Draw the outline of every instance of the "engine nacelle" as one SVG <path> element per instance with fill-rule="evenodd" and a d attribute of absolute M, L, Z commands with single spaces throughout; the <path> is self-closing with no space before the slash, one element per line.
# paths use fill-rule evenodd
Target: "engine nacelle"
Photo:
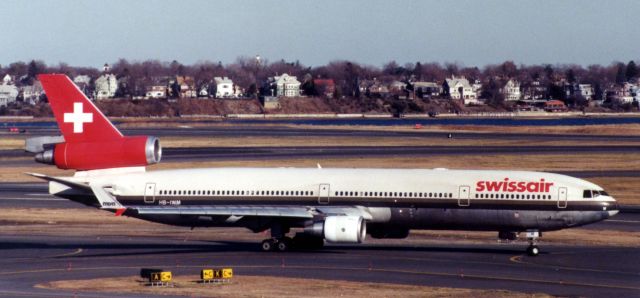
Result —
<path fill-rule="evenodd" d="M 133 136 L 131 137 L 124 137 L 120 140 L 113 141 L 95 142 L 64 143 L 56 144 L 54 148 L 37 154 L 35 158 L 38 162 L 49 164 L 54 164 L 61 169 L 90 170 L 124 167 L 144 166 L 157 163 L 161 160 L 162 150 L 159 141 L 156 137 L 140 136 Z"/>
<path fill-rule="evenodd" d="M 325 238 L 328 242 L 339 243 L 362 243 L 366 236 L 366 224 L 363 218 L 358 216 L 330 216 L 325 218 L 325 220 L 316 222 L 312 225 L 305 228 L 305 233 Z"/>

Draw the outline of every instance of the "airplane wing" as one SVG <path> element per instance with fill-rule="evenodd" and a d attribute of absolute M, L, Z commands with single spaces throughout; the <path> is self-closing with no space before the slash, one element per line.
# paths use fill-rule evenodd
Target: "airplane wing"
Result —
<path fill-rule="evenodd" d="M 264 206 L 220 205 L 215 205 L 211 206 L 143 206 L 129 207 L 129 209 L 143 215 L 181 215 L 226 216 L 254 216 L 277 217 L 304 218 L 310 219 L 314 217 L 314 210 L 300 206 Z"/>
<path fill-rule="evenodd" d="M 191 215 L 214 216 L 220 216 L 241 217 L 245 216 L 260 217 L 277 217 L 307 219 L 312 219 L 317 216 L 340 215 L 356 215 L 361 216 L 365 219 L 371 219 L 373 216 L 362 207 L 356 206 L 334 206 L 320 207 L 298 206 L 246 205 L 209 205 L 207 206 L 135 206 L 127 207 L 127 209 L 142 215 Z"/>

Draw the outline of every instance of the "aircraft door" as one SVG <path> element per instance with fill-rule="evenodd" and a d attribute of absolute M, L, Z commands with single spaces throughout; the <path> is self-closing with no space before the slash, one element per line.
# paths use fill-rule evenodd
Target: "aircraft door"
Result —
<path fill-rule="evenodd" d="M 470 204 L 470 187 L 468 186 L 460 186 L 459 188 L 458 205 L 464 207 L 469 206 Z"/>
<path fill-rule="evenodd" d="M 146 183 L 144 193 L 144 202 L 147 203 L 154 203 L 155 199 L 155 192 L 156 184 L 154 183 Z"/>
<path fill-rule="evenodd" d="M 565 187 L 560 187 L 558 190 L 558 208 L 566 208 L 567 206 L 567 188 Z"/>
<path fill-rule="evenodd" d="M 328 204 L 330 200 L 330 185 L 328 184 L 320 184 L 319 186 L 319 190 L 318 203 L 321 204 Z"/>

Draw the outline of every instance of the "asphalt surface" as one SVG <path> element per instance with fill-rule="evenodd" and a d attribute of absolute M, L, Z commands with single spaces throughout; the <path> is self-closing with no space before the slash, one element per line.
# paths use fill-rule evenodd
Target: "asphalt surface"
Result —
<path fill-rule="evenodd" d="M 124 135 L 150 135 L 160 137 L 167 136 L 216 137 L 249 137 L 253 136 L 288 137 L 393 137 L 403 138 L 410 137 L 426 138 L 438 140 L 447 139 L 451 133 L 453 138 L 462 139 L 532 140 L 543 141 L 600 141 L 623 142 L 640 142 L 640 136 L 634 135 L 600 135 L 578 134 L 546 134 L 512 133 L 459 132 L 455 131 L 449 132 L 430 132 L 417 129 L 412 131 L 389 131 L 353 129 L 307 128 L 301 128 L 282 126 L 235 124 L 227 126 L 192 127 L 187 125 L 180 127 L 119 128 Z M 28 132 L 24 134 L 9 133 L 5 131 L 0 131 L 0 136 L 5 135 L 31 137 L 61 135 L 57 127 L 35 127 L 28 128 Z"/>
<path fill-rule="evenodd" d="M 640 291 L 640 251 L 636 248 L 613 247 L 543 246 L 541 255 L 537 257 L 523 256 L 524 244 L 468 245 L 430 245 L 411 247 L 394 245 L 392 239 L 389 245 L 328 246 L 321 251 L 309 252 L 267 253 L 260 252 L 258 243 L 190 241 L 179 239 L 101 237 L 100 239 L 87 237 L 0 236 L 0 247 L 3 257 L 0 261 L 0 297 L 105 297 L 99 293 L 82 293 L 34 288 L 34 285 L 51 281 L 128 276 L 136 276 L 141 268 L 159 268 L 172 271 L 173 275 L 197 275 L 201 269 L 215 267 L 233 267 L 235 275 L 256 275 L 391 283 L 484 289 L 499 289 L 566 296 L 607 297 L 636 297 Z M 110 297 L 144 297 L 149 295 L 128 294 L 119 296 L 109 294 Z"/>

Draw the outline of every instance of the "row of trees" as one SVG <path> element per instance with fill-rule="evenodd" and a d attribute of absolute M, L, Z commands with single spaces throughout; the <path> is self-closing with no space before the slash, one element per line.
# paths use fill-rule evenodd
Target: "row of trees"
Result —
<path fill-rule="evenodd" d="M 609 65 L 592 65 L 585 67 L 573 64 L 541 65 L 517 65 L 511 61 L 485 66 L 481 69 L 477 67 L 468 67 L 452 63 L 429 63 L 419 62 L 400 65 L 393 60 L 381 67 L 361 64 L 350 61 L 334 61 L 325 65 L 313 67 L 304 65 L 298 61 L 290 62 L 282 60 L 271 62 L 264 59 L 249 57 L 240 57 L 233 63 L 224 65 L 220 62 L 215 63 L 209 61 L 199 62 L 192 65 L 186 65 L 177 61 L 165 62 L 156 60 L 138 61 L 119 60 L 112 64 L 110 72 L 115 74 L 124 86 L 126 95 L 136 92 L 145 92 L 143 86 L 155 83 L 159 78 L 175 76 L 193 76 L 197 87 L 211 84 L 214 76 L 229 76 L 235 83 L 245 89 L 248 94 L 255 94 L 268 77 L 284 73 L 297 76 L 304 84 L 313 78 L 329 78 L 335 81 L 339 95 L 349 97 L 360 97 L 360 85 L 365 81 L 374 79 L 385 84 L 395 80 L 408 82 L 415 81 L 429 81 L 442 82 L 445 78 L 453 76 L 465 76 L 472 82 L 479 79 L 488 90 L 498 88 L 507 79 L 517 79 L 524 87 L 536 80 L 545 86 L 562 81 L 570 83 L 590 83 L 597 89 L 606 88 L 611 85 L 637 80 L 640 74 L 635 62 L 631 60 L 627 63 L 615 62 Z M 20 79 L 17 84 L 30 85 L 38 73 L 63 73 L 73 77 L 77 75 L 88 75 L 94 79 L 99 76 L 102 70 L 91 67 L 73 67 L 63 63 L 57 65 L 49 66 L 42 61 L 33 61 L 27 62 L 15 62 L 5 66 L 0 65 L 0 75 L 9 74 Z"/>

